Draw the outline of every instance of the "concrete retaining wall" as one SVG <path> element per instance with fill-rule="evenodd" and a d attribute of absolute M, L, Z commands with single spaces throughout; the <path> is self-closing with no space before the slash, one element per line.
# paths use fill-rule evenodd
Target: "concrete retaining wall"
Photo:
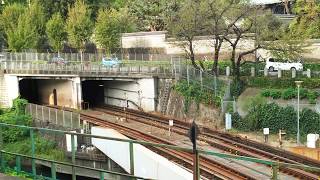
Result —
<path fill-rule="evenodd" d="M 166 114 L 166 115 L 181 119 L 185 119 L 186 121 L 190 121 L 194 119 L 200 124 L 206 124 L 212 127 L 220 127 L 223 122 L 220 117 L 220 113 L 219 109 L 201 104 L 199 104 L 199 108 L 197 108 L 197 105 L 193 100 L 189 105 L 187 113 L 185 113 L 185 98 L 174 91 L 171 91 L 167 109 Z"/>
<path fill-rule="evenodd" d="M 156 107 L 157 94 L 156 85 L 156 79 L 152 78 L 145 78 L 143 79 L 138 79 L 135 81 L 109 81 L 104 84 L 105 88 L 104 92 L 105 98 L 105 103 L 107 104 L 114 105 L 122 107 L 126 107 L 126 100 L 128 100 L 128 107 L 132 109 L 138 109 L 138 107 L 142 108 L 145 111 L 155 111 Z"/>

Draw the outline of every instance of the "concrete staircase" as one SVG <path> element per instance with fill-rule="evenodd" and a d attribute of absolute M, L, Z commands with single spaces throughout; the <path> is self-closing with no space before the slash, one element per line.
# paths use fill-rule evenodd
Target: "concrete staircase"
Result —
<path fill-rule="evenodd" d="M 167 80 L 165 83 L 163 90 L 161 94 L 162 94 L 161 105 L 160 104 L 161 109 L 161 113 L 164 114 L 165 114 L 167 109 L 170 93 L 172 86 L 172 81 Z"/>

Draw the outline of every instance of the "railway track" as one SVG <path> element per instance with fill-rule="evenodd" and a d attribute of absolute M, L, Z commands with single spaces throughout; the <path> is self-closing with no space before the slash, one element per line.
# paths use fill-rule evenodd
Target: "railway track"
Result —
<path fill-rule="evenodd" d="M 242 172 L 238 170 L 227 166 L 222 163 L 205 157 L 201 157 L 199 161 L 200 167 L 200 172 L 201 176 L 210 179 L 216 178 L 223 179 L 256 179 L 256 178 Z M 84 120 L 93 124 L 99 125 L 99 126 L 112 128 L 131 138 L 138 140 L 146 141 L 156 143 L 166 144 L 173 145 L 177 145 L 173 143 L 151 135 L 142 133 L 134 129 L 117 124 L 111 122 L 105 121 L 91 115 L 86 114 L 82 113 L 81 116 L 81 120 Z M 152 149 L 163 155 L 168 158 L 175 161 L 192 170 L 193 166 L 193 154 L 188 152 L 183 152 L 166 148 L 157 148 L 153 147 Z"/>
<path fill-rule="evenodd" d="M 229 134 L 220 132 L 206 127 L 202 127 L 199 137 L 199 140 L 205 142 L 214 147 L 228 152 L 236 155 L 240 155 L 252 157 L 261 159 L 270 160 L 294 164 L 302 164 L 316 167 L 320 167 L 320 162 L 298 155 L 263 144 L 249 140 L 236 136 Z M 95 108 L 95 110 L 100 111 L 107 114 L 123 117 L 127 116 L 131 120 L 150 125 L 155 126 L 159 128 L 163 128 L 167 129 L 169 119 L 164 117 L 159 116 L 138 111 L 127 109 L 125 114 L 122 108 L 117 107 L 113 106 L 105 106 L 101 108 Z M 293 168 L 280 167 L 280 171 L 291 176 L 301 179 L 315 179 L 315 180 L 319 178 L 319 174 L 317 174 Z M 172 130 L 174 132 L 181 135 L 186 135 L 188 130 L 189 130 L 190 124 L 186 122 L 175 120 Z"/>

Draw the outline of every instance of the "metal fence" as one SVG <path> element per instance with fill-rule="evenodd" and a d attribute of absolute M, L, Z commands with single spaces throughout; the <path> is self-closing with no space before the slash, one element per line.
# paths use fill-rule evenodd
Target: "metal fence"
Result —
<path fill-rule="evenodd" d="M 55 108 L 48 107 L 30 103 L 26 106 L 25 112 L 31 115 L 35 122 L 42 124 L 49 124 L 47 123 L 53 124 L 67 128 L 76 129 L 81 127 L 80 124 L 80 114 L 76 112 L 62 110 Z"/>
<path fill-rule="evenodd" d="M 147 61 L 168 61 L 176 59 L 183 59 L 183 55 L 170 55 L 166 54 L 144 53 L 114 53 L 110 55 L 106 55 L 105 53 L 97 53 L 99 52 L 93 53 L 58 53 L 33 53 L 27 52 L 13 53 L 9 53 L 3 52 L 1 53 L 3 56 L 3 60 L 8 61 L 48 61 L 54 58 L 55 57 L 60 57 L 67 61 L 72 62 L 80 62 L 91 61 L 89 62 L 101 61 L 104 56 L 116 58 L 120 60 L 126 60 Z"/>
<path fill-rule="evenodd" d="M 136 64 L 128 63 L 120 64 L 116 66 L 103 66 L 100 64 L 70 64 L 66 65 L 48 64 L 39 64 L 32 62 L 27 61 L 25 62 L 21 61 L 17 62 L 13 61 L 14 62 L 4 62 L 0 63 L 0 69 L 5 70 L 5 73 L 18 74 L 60 74 L 83 75 L 90 75 L 94 76 L 99 75 L 111 75 L 109 74 L 117 75 L 121 75 L 121 74 L 129 76 L 130 74 L 143 75 L 154 75 L 173 76 L 173 72 L 177 73 L 179 72 L 174 71 L 170 65 L 166 64 L 159 64 L 152 66 L 147 66 L 143 64 L 135 63 Z"/>

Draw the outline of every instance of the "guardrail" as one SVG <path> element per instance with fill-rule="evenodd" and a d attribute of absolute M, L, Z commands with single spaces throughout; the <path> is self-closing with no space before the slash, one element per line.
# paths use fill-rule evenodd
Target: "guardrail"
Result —
<path fill-rule="evenodd" d="M 158 65 L 153 67 L 149 66 L 145 66 L 132 64 L 128 65 L 129 64 L 120 64 L 116 66 L 111 66 L 107 67 L 99 64 L 72 64 L 68 65 L 46 64 L 39 64 L 31 62 L 25 62 L 21 61 L 19 62 L 5 62 L 1 63 L 0 68 L 6 72 L 4 73 L 13 74 L 61 74 L 78 75 L 95 76 L 112 74 L 115 75 L 122 75 L 120 74 L 128 75 L 132 74 L 139 75 L 156 75 L 169 76 L 173 76 L 173 74 L 178 72 L 174 70 L 171 66 L 167 65 Z"/>

